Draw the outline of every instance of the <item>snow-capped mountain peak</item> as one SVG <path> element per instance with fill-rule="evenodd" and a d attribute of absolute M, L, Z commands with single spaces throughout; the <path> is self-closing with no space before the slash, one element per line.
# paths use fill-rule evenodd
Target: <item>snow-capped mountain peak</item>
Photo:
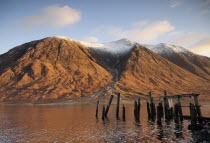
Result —
<path fill-rule="evenodd" d="M 147 48 L 158 54 L 162 54 L 165 53 L 170 54 L 175 52 L 176 53 L 189 53 L 189 51 L 184 48 L 182 48 L 182 47 L 169 44 L 165 43 L 159 43 L 161 44 L 146 46 L 148 45 L 145 45 Z"/>
<path fill-rule="evenodd" d="M 82 41 L 76 41 L 79 42 L 81 44 L 90 48 L 98 49 L 99 50 L 109 52 L 115 54 L 121 54 L 129 52 L 135 45 L 138 45 L 138 43 L 134 42 L 124 38 L 125 39 L 122 39 L 115 41 L 107 43 L 97 43 Z"/>
<path fill-rule="evenodd" d="M 115 41 L 114 41 L 107 43 L 101 43 L 91 42 L 76 40 L 74 40 L 70 38 L 63 36 L 56 36 L 56 38 L 57 38 L 74 41 L 79 43 L 82 45 L 86 46 L 86 47 L 102 51 L 108 52 L 114 54 L 123 54 L 128 52 L 136 45 L 141 45 L 137 43 L 129 40 L 125 38 Z M 189 53 L 191 52 L 182 47 L 165 43 L 159 43 L 161 44 L 153 45 L 143 45 L 154 52 L 158 54 L 170 54 L 168 55 L 175 53 Z"/>
<path fill-rule="evenodd" d="M 107 43 L 101 43 L 91 42 L 76 40 L 74 40 L 70 38 L 63 36 L 55 36 L 55 38 L 57 38 L 67 40 L 74 41 L 80 43 L 82 45 L 86 46 L 86 47 L 102 51 L 108 52 L 114 54 L 123 54 L 129 52 L 135 45 L 139 45 L 138 43 L 131 41 L 125 38 L 115 41 Z"/>

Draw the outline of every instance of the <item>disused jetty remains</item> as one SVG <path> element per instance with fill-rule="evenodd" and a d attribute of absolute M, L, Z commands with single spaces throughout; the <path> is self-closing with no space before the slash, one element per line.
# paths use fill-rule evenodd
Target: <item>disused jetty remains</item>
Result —
<path fill-rule="evenodd" d="M 191 124 L 189 125 L 189 129 L 199 129 L 203 126 L 205 121 L 210 121 L 210 117 L 203 117 L 202 114 L 200 107 L 202 106 L 199 103 L 198 98 L 199 94 L 184 94 L 178 95 L 168 96 L 166 91 L 164 91 L 164 96 L 160 97 L 158 97 L 160 102 L 156 103 L 155 102 L 154 97 L 153 97 L 151 92 L 148 93 L 149 101 L 146 102 L 147 109 L 148 119 L 152 121 L 156 121 L 158 125 L 161 125 L 164 120 L 167 122 L 167 121 L 174 120 L 175 124 L 181 122 L 185 119 L 191 120 Z M 140 98 L 138 98 L 138 100 L 134 102 L 134 118 L 136 122 L 140 122 L 140 113 L 141 105 Z M 101 116 L 103 121 L 108 115 L 109 109 L 111 105 L 114 95 L 111 95 L 108 103 L 107 106 L 103 105 L 102 112 Z M 119 115 L 120 107 L 120 92 L 115 95 L 117 98 L 116 115 L 116 119 L 119 120 L 120 119 Z M 182 98 L 186 98 L 188 97 L 192 98 L 193 96 L 194 101 L 193 103 L 189 103 L 189 106 L 182 106 L 181 100 Z M 188 107 L 190 112 L 190 115 L 183 115 L 182 108 L 186 108 L 184 107 Z M 124 122 L 126 117 L 125 111 L 126 113 L 126 109 L 124 105 L 122 107 L 122 118 Z M 96 116 L 98 119 L 98 111 L 99 101 L 97 101 L 96 112 Z M 175 104 L 173 104 L 174 99 L 175 100 Z"/>
<path fill-rule="evenodd" d="M 157 119 L 157 124 L 160 125 L 162 124 L 162 119 L 165 119 L 165 121 L 168 121 L 173 119 L 175 123 L 177 123 L 181 122 L 185 119 L 191 120 L 191 123 L 188 128 L 192 130 L 201 129 L 204 124 L 205 121 L 210 121 L 210 117 L 203 117 L 202 115 L 201 108 L 200 110 L 201 105 L 199 104 L 198 97 L 201 94 L 183 94 L 179 95 L 167 96 L 167 92 L 165 90 L 164 92 L 164 96 L 160 97 L 157 107 L 155 107 L 154 99 L 151 94 L 151 92 L 149 93 L 150 103 L 147 102 L 147 107 L 148 119 L 152 121 L 156 121 L 154 120 Z M 184 98 L 188 97 L 189 97 L 194 99 L 194 103 L 189 102 L 189 106 L 182 106 L 181 101 L 180 99 Z M 182 108 L 186 108 L 184 107 L 188 107 L 190 112 L 190 115 L 183 115 Z M 173 100 L 175 100 L 175 104 L 173 104 Z M 156 116 L 155 110 L 156 108 L 157 114 Z"/>

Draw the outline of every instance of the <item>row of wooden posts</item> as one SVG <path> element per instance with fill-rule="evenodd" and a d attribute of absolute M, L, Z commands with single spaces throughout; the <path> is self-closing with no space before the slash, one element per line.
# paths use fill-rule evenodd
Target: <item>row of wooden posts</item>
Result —
<path fill-rule="evenodd" d="M 148 119 L 155 121 L 156 118 L 157 120 L 157 124 L 159 124 L 159 126 L 162 122 L 162 120 L 165 116 L 165 121 L 167 121 L 173 119 L 174 119 L 174 122 L 177 123 L 182 122 L 184 118 L 189 119 L 191 119 L 191 125 L 193 126 L 202 125 L 204 119 L 205 120 L 210 120 L 210 118 L 208 117 L 202 117 L 200 106 L 198 100 L 198 95 L 200 94 L 186 94 L 170 96 L 167 96 L 167 92 L 165 90 L 164 92 L 163 103 L 161 99 L 157 106 L 157 107 L 155 111 L 155 106 L 154 99 L 149 92 L 150 102 L 151 103 L 147 102 L 147 107 Z M 189 104 L 189 106 L 182 106 L 181 103 L 180 98 L 184 98 L 182 97 L 194 97 L 194 104 L 192 103 Z M 184 116 L 182 111 L 182 107 L 189 107 L 190 111 L 190 116 Z M 176 104 L 172 107 L 169 106 L 169 99 L 176 99 Z M 157 110 L 157 114 L 156 116 L 156 112 Z M 164 103 L 164 107 L 163 105 Z"/>
<path fill-rule="evenodd" d="M 112 95 L 111 94 L 108 105 L 105 107 L 105 105 L 103 105 L 102 112 L 102 120 L 106 119 L 104 118 L 107 117 L 109 110 L 111 104 L 114 96 Z M 119 114 L 120 100 L 120 93 L 117 93 L 117 99 L 116 114 L 116 119 L 119 119 Z M 122 119 L 125 120 L 125 107 L 123 103 L 122 109 L 123 113 L 122 111 Z M 97 119 L 98 117 L 98 111 L 99 101 L 97 101 L 96 114 Z"/>
<path fill-rule="evenodd" d="M 137 101 L 134 101 L 134 116 L 136 121 L 139 122 L 140 120 L 140 108 L 141 106 L 140 99 L 139 97 Z M 103 105 L 102 112 L 102 120 L 104 120 L 107 115 L 111 104 L 114 96 L 112 95 L 111 94 L 108 105 L 105 108 L 105 105 Z M 119 115 L 120 99 L 120 93 L 117 93 L 117 99 L 116 114 L 116 119 L 119 119 Z M 125 122 L 126 115 L 125 117 L 125 107 L 123 103 L 122 110 L 122 118 Z M 98 117 L 98 113 L 99 101 L 97 101 L 96 114 L 97 119 Z"/>
<path fill-rule="evenodd" d="M 153 98 L 150 91 L 149 94 L 150 102 L 151 103 L 147 102 L 147 107 L 148 119 L 154 122 L 157 118 L 157 124 L 161 125 L 162 123 L 162 119 L 165 118 L 165 122 L 169 120 L 174 119 L 175 123 L 177 123 L 182 122 L 184 118 L 189 118 L 191 119 L 191 123 L 192 125 L 196 125 L 197 123 L 202 124 L 204 118 L 205 119 L 209 119 L 210 118 L 206 117 L 203 118 L 201 113 L 200 106 L 198 100 L 198 95 L 200 94 L 184 94 L 180 95 L 168 96 L 166 91 L 164 91 L 164 95 L 162 99 L 157 105 L 157 107 L 155 106 L 154 97 Z M 140 99 L 139 97 L 138 100 L 134 102 L 134 117 L 136 122 L 140 122 L 140 110 L 141 106 Z M 104 120 L 106 116 L 107 117 L 109 110 L 111 104 L 114 96 L 112 95 L 111 95 L 107 106 L 103 105 L 102 112 L 102 120 Z M 192 103 L 191 102 L 189 106 L 182 106 L 181 103 L 180 99 L 184 97 L 194 97 L 194 104 Z M 117 98 L 116 115 L 116 119 L 119 119 L 120 96 L 120 93 L 117 93 Z M 182 107 L 189 107 L 190 109 L 190 116 L 184 116 L 182 111 Z M 122 109 L 122 119 L 125 120 L 125 107 L 123 104 Z M 96 117 L 98 117 L 98 111 L 99 101 L 97 101 L 96 113 Z M 175 103 L 172 107 L 170 100 L 173 100 L 171 99 L 176 99 L 176 105 Z"/>

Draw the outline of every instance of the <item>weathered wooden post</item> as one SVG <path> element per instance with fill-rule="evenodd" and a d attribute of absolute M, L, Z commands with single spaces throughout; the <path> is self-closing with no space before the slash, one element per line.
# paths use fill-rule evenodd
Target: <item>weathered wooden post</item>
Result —
<path fill-rule="evenodd" d="M 154 98 L 152 97 L 151 92 L 149 92 L 150 100 L 151 104 L 150 102 L 151 115 L 151 119 L 154 120 L 155 120 L 156 116 L 156 111 L 154 102 Z"/>
<path fill-rule="evenodd" d="M 102 120 L 104 120 L 105 114 L 105 105 L 103 105 L 102 114 Z"/>
<path fill-rule="evenodd" d="M 113 95 L 112 96 L 111 94 L 110 99 L 105 112 L 105 116 L 106 118 L 111 104 L 112 103 Z"/>
<path fill-rule="evenodd" d="M 150 106 L 151 116 L 151 120 L 154 120 L 154 113 L 153 110 L 154 112 L 153 107 L 153 103 L 152 105 L 153 102 L 151 92 L 149 92 L 150 102 Z"/>
<path fill-rule="evenodd" d="M 183 121 L 183 117 L 181 105 L 179 105 L 179 113 L 180 121 L 182 122 Z"/>
<path fill-rule="evenodd" d="M 140 115 L 140 106 L 141 108 L 140 102 L 140 98 L 138 98 L 137 111 L 137 117 L 139 121 Z"/>
<path fill-rule="evenodd" d="M 179 123 L 178 116 L 179 118 L 179 105 L 176 103 L 174 106 L 174 119 L 175 123 Z"/>
<path fill-rule="evenodd" d="M 173 117 L 173 106 L 172 99 L 171 98 L 167 98 L 168 104 L 168 116 L 171 120 Z"/>
<path fill-rule="evenodd" d="M 195 108 L 194 104 L 190 103 L 190 113 L 191 119 L 191 123 L 193 126 L 196 125 L 196 119 Z"/>
<path fill-rule="evenodd" d="M 116 114 L 116 118 L 119 119 L 119 112 L 120 100 L 120 93 L 118 93 L 117 97 L 117 101 Z"/>
<path fill-rule="evenodd" d="M 122 116 L 124 122 L 125 120 L 125 107 L 123 103 L 123 113 Z"/>
<path fill-rule="evenodd" d="M 98 109 L 99 101 L 97 101 L 96 114 L 95 116 L 98 117 Z"/>
<path fill-rule="evenodd" d="M 168 104 L 167 99 L 167 93 L 168 92 L 164 91 L 164 101 L 163 99 L 164 104 L 165 118 L 167 121 L 169 117 L 167 116 L 169 116 L 168 113 L 168 106 L 167 102 Z"/>
<path fill-rule="evenodd" d="M 182 107 L 181 108 L 180 96 L 178 94 L 177 99 L 177 103 L 178 113 L 181 123 L 183 120 Z"/>
<path fill-rule="evenodd" d="M 202 124 L 203 123 L 202 119 L 202 115 L 200 107 L 198 100 L 198 95 L 194 95 L 194 100 L 195 106 L 197 113 L 199 123 Z"/>
<path fill-rule="evenodd" d="M 161 110 L 160 115 L 161 113 L 161 118 L 165 117 L 164 116 L 163 107 L 162 101 L 161 100 L 159 104 L 160 108 L 160 112 Z"/>
<path fill-rule="evenodd" d="M 173 118 L 174 114 L 174 110 L 172 106 L 169 110 L 170 114 L 170 117 Z"/>
<path fill-rule="evenodd" d="M 162 112 L 161 109 L 161 104 L 159 103 L 157 107 L 157 124 L 160 125 L 162 124 L 161 117 L 162 116 L 161 113 Z"/>
<path fill-rule="evenodd" d="M 148 118 L 150 121 L 151 117 L 151 113 L 149 103 L 147 101 L 147 108 Z"/>
<path fill-rule="evenodd" d="M 138 110 L 137 107 L 138 109 L 137 101 L 134 101 L 134 113 L 135 121 L 138 121 L 137 115 L 138 113 L 137 114 Z"/>

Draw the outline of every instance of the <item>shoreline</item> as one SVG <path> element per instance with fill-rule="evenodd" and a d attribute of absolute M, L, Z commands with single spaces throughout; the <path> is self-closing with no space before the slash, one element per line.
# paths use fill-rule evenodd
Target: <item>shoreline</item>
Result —
<path fill-rule="evenodd" d="M 3 105 L 10 106 L 16 106 L 14 105 L 23 106 L 58 106 L 58 105 L 62 106 L 79 105 L 95 105 L 97 101 L 98 100 L 93 99 L 92 101 L 80 99 L 76 99 L 78 100 L 76 102 L 75 99 L 73 100 L 61 102 L 47 103 L 20 103 L 16 102 L 18 103 L 10 102 L 0 102 L 0 106 L 5 106 Z M 133 101 L 129 100 L 120 100 L 121 104 L 133 104 L 133 103 L 135 99 L 131 100 Z M 199 103 L 206 103 L 210 102 L 210 100 L 199 100 Z M 107 104 L 108 102 L 108 100 L 106 100 L 102 99 L 100 103 L 101 104 Z M 141 100 L 141 104 L 146 104 L 146 101 L 149 101 L 147 100 Z M 191 101 L 183 100 L 182 103 L 189 103 L 193 101 Z M 112 105 L 118 104 L 117 103 L 116 104 L 114 100 L 114 104 L 113 102 Z"/>

